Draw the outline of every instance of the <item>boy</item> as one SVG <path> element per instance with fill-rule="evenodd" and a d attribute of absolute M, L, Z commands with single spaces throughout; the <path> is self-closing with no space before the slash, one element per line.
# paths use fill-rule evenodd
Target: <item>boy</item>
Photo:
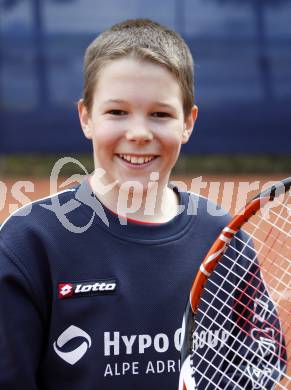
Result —
<path fill-rule="evenodd" d="M 0 240 L 0 389 L 92 390 L 103 389 L 177 389 L 180 368 L 179 355 L 182 317 L 192 280 L 206 251 L 227 221 L 227 217 L 213 217 L 206 212 L 207 201 L 201 198 L 196 209 L 198 198 L 168 186 L 170 173 L 178 157 L 181 145 L 189 140 L 197 115 L 197 110 L 193 98 L 193 63 L 188 47 L 177 34 L 149 20 L 132 20 L 115 25 L 95 39 L 86 51 L 84 95 L 77 106 L 84 135 L 93 142 L 95 172 L 78 186 L 43 200 L 33 203 L 31 212 L 27 217 L 17 219 L 17 212 L 2 226 Z M 50 210 L 50 206 L 56 199 L 67 207 L 69 221 L 76 226 L 85 226 L 92 214 L 92 208 L 100 206 L 103 214 L 96 215 L 93 222 L 81 235 L 72 233 Z M 133 211 L 128 217 L 128 204 L 134 204 Z M 77 199 L 82 201 L 77 208 L 72 207 Z"/>

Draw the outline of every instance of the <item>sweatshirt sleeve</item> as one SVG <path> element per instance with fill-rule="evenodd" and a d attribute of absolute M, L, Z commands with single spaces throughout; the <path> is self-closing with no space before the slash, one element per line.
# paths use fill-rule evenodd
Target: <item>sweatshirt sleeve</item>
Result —
<path fill-rule="evenodd" d="M 44 326 L 37 299 L 37 292 L 35 291 L 33 281 L 29 279 L 29 274 L 16 256 L 8 248 L 0 238 L 0 388 L 8 390 L 19 390 L 24 388 L 32 390 L 39 389 L 37 376 L 38 374 L 44 336 Z"/>

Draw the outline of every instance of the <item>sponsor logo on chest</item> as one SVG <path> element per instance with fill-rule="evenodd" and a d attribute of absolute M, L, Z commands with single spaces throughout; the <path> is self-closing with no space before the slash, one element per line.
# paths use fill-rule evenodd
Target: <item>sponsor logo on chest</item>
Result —
<path fill-rule="evenodd" d="M 58 295 L 59 299 L 65 299 L 72 298 L 89 296 L 98 295 L 105 295 L 112 294 L 116 291 L 117 285 L 117 281 L 113 279 L 107 280 L 102 280 L 97 280 L 81 282 L 63 282 L 58 284 Z"/>

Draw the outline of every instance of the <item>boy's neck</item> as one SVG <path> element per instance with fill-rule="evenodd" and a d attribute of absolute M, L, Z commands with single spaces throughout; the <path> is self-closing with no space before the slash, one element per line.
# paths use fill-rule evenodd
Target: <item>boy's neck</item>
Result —
<path fill-rule="evenodd" d="M 156 191 L 150 188 L 148 188 L 146 192 L 140 193 L 124 192 L 116 186 L 104 194 L 104 191 L 100 190 L 100 181 L 92 175 L 89 179 L 90 186 L 97 197 L 104 205 L 107 208 L 117 215 L 141 222 L 150 223 L 166 223 L 175 217 L 178 213 L 178 208 L 179 202 L 178 195 L 169 187 L 167 182 L 162 187 L 160 184 Z M 133 212 L 133 205 L 136 205 Z"/>

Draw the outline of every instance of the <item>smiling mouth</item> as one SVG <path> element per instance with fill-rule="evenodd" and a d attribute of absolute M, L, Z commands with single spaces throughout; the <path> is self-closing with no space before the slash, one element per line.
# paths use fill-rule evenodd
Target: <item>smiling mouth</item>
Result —
<path fill-rule="evenodd" d="M 136 165 L 144 165 L 151 162 L 151 161 L 155 160 L 158 156 L 154 155 L 142 155 L 144 156 L 138 155 L 121 154 L 117 154 L 118 157 L 124 161 L 131 164 Z"/>

